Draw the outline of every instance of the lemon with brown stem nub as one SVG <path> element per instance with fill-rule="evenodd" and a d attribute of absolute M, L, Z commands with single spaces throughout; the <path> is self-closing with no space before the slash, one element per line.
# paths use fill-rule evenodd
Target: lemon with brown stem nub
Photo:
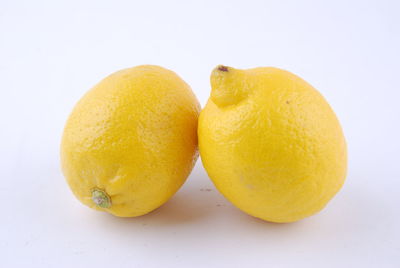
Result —
<path fill-rule="evenodd" d="M 200 153 L 204 167 L 219 191 L 236 206 L 248 214 L 272 222 L 293 222 L 314 214 L 321 210 L 341 188 L 345 180 L 347 165 L 346 142 L 339 122 L 332 109 L 319 92 L 301 78 L 287 71 L 270 67 L 241 70 L 225 66 L 219 66 L 212 71 L 211 80 L 212 92 L 207 104 L 200 115 L 198 132 Z"/>

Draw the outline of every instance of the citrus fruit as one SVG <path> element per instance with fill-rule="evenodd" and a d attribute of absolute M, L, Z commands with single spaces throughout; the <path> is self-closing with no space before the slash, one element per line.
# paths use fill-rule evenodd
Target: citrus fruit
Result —
<path fill-rule="evenodd" d="M 267 67 L 241 70 L 225 66 L 218 66 L 211 74 L 211 96 L 200 115 L 198 132 L 200 154 L 205 169 L 220 192 L 237 207 L 251 215 L 271 222 L 292 222 L 314 214 L 321 210 L 343 185 L 346 176 L 347 162 L 346 142 L 339 122 L 330 106 L 320 93 L 309 84 L 294 74 L 277 68 Z"/>
<path fill-rule="evenodd" d="M 65 126 L 61 147 L 61 162 L 63 172 L 72 191 L 79 200 L 89 207 L 123 217 L 131 217 L 145 214 L 162 205 L 177 191 L 187 178 L 197 158 L 197 125 L 200 106 L 190 87 L 173 72 L 158 66 L 144 65 L 119 71 L 107 77 L 90 90 L 78 103 L 73 110 Z"/>

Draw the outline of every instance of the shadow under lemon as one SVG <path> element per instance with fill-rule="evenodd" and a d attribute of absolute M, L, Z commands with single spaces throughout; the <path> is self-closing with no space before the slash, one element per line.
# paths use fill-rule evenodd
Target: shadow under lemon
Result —
<path fill-rule="evenodd" d="M 160 207 L 145 215 L 131 218 L 120 218 L 107 213 L 101 213 L 93 211 L 92 217 L 100 217 L 102 220 L 95 220 L 100 224 L 108 227 L 117 225 L 117 227 L 130 226 L 141 226 L 164 227 L 180 225 L 200 225 L 206 222 L 215 225 L 219 225 L 234 228 L 258 228 L 271 230 L 286 230 L 301 229 L 305 222 L 315 221 L 317 217 L 312 217 L 293 223 L 274 223 L 265 221 L 249 215 L 241 211 L 233 205 L 220 194 L 206 174 L 201 164 L 197 165 L 188 179 L 179 191 L 168 201 Z"/>
<path fill-rule="evenodd" d="M 178 192 L 173 197 L 160 207 L 145 215 L 137 217 L 127 218 L 120 218 L 107 213 L 94 212 L 96 217 L 98 216 L 102 218 L 100 222 L 105 222 L 105 224 L 140 225 L 146 225 L 157 226 L 198 224 L 199 222 L 206 221 L 211 217 L 224 212 L 224 207 L 228 202 L 222 197 L 209 180 L 204 171 L 203 171 L 196 167 L 192 174 Z"/>

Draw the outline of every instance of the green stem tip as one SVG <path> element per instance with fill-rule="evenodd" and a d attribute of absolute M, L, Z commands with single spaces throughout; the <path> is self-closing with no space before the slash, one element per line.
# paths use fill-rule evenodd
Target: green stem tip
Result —
<path fill-rule="evenodd" d="M 92 199 L 95 204 L 99 207 L 104 208 L 110 208 L 111 206 L 111 199 L 104 190 L 98 189 L 99 188 L 94 188 L 92 191 Z"/>

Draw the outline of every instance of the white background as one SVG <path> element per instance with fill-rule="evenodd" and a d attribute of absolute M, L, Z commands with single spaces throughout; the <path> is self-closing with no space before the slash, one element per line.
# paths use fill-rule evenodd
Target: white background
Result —
<path fill-rule="evenodd" d="M 400 107 L 400 18 L 400 5 L 398 1 L 175 1 L 2 1 L 0 5 L 0 225 L 0 266 L 5 267 L 400 267 Z M 116 70 L 142 64 L 156 64 L 172 69 L 191 85 L 203 106 L 210 92 L 209 73 L 218 63 L 240 68 L 275 66 L 292 71 L 311 83 L 327 98 L 341 120 L 349 146 L 349 172 L 344 188 L 319 215 L 292 224 L 272 224 L 248 216 L 229 204 L 214 188 L 203 169 L 200 161 L 183 187 L 169 202 L 151 214 L 139 218 L 123 219 L 90 210 L 75 199 L 66 184 L 59 168 L 59 146 L 63 125 L 73 106 L 84 93 L 102 78 Z"/>

